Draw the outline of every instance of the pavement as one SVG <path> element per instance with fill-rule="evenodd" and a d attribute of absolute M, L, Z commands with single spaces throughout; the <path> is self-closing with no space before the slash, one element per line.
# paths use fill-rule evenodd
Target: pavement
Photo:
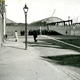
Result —
<path fill-rule="evenodd" d="M 38 51 L 35 47 L 29 46 L 28 46 L 27 50 L 23 50 L 25 49 L 25 46 L 23 42 L 21 41 L 15 42 L 14 39 L 10 39 L 9 37 L 9 39 L 4 41 L 3 47 L 0 48 L 0 80 L 80 80 L 80 78 L 79 74 L 76 73 L 72 71 L 73 72 L 71 72 L 65 68 L 57 65 L 55 64 L 53 65 L 50 63 L 41 58 L 39 54 L 40 54 L 39 49 Z M 32 39 L 31 40 L 32 42 Z"/>

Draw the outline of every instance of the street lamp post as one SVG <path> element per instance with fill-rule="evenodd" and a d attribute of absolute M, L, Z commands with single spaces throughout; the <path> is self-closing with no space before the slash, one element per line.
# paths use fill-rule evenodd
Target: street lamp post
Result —
<path fill-rule="evenodd" d="M 26 4 L 25 5 L 23 8 L 25 15 L 25 51 L 27 48 L 27 16 L 28 8 Z"/>

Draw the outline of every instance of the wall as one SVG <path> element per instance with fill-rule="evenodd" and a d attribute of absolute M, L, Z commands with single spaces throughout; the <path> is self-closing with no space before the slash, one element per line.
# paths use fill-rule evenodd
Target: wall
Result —
<path fill-rule="evenodd" d="M 65 25 L 67 26 L 54 26 L 50 25 L 52 26 L 47 25 L 49 26 L 49 30 L 53 30 L 60 33 L 64 35 L 71 35 L 71 30 L 70 26 Z M 66 32 L 67 30 L 67 34 Z"/>
<path fill-rule="evenodd" d="M 52 25 L 48 25 L 49 29 L 49 30 L 53 30 L 60 33 L 64 35 L 66 35 L 66 31 L 67 31 L 67 35 L 79 35 L 80 37 L 80 25 L 72 25 L 68 26 L 68 25 L 63 26 L 61 25 L 62 26 L 58 25 L 59 26 L 55 25 L 56 26 Z M 6 32 L 9 36 L 10 35 L 14 34 L 15 30 L 17 30 L 19 35 L 20 35 L 20 31 L 23 30 L 25 30 L 25 25 L 21 26 L 23 25 L 19 26 L 21 25 L 18 25 L 14 26 L 6 26 Z M 29 30 L 41 30 L 39 29 L 43 30 L 47 30 L 47 26 L 40 26 L 36 25 L 38 26 L 27 26 L 27 32 L 29 32 Z M 1 43 L 1 31 L 0 32 L 0 45 Z M 0 25 L 1 25 L 1 18 L 0 20 Z M 1 26 L 0 26 L 0 30 L 1 30 Z M 40 27 L 41 27 L 41 28 L 40 29 Z"/>
<path fill-rule="evenodd" d="M 80 25 L 72 25 L 71 28 L 71 35 L 75 35 L 80 36 Z"/>
<path fill-rule="evenodd" d="M 48 28 L 45 26 L 28 26 L 28 31 L 31 30 L 41 30 L 39 29 L 44 30 Z"/>
<path fill-rule="evenodd" d="M 25 30 L 25 27 L 23 26 L 17 25 L 15 26 L 6 26 L 6 34 L 9 35 L 14 35 L 15 30 L 19 31 L 18 32 L 18 35 L 20 35 L 20 31 L 23 30 Z"/>
<path fill-rule="evenodd" d="M 2 40 L 2 30 L 1 32 L 2 28 L 2 21 L 0 17 L 0 46 L 1 48 Z"/>

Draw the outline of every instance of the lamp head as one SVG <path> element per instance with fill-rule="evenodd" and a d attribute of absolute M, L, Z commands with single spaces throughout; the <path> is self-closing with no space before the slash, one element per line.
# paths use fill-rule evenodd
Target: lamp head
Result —
<path fill-rule="evenodd" d="M 24 8 L 23 6 L 24 13 L 27 13 L 28 12 L 28 8 L 26 4 L 25 4 Z"/>

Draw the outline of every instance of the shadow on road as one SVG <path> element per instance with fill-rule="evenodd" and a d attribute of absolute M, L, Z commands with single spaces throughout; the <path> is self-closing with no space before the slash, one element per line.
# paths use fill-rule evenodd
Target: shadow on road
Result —
<path fill-rule="evenodd" d="M 54 41 L 56 40 L 48 39 L 39 39 L 37 43 L 33 42 L 30 42 L 28 41 L 29 46 L 38 47 L 43 47 L 47 48 L 45 47 L 52 48 L 65 49 L 67 49 L 75 51 L 80 52 L 80 49 L 78 48 L 73 47 L 60 42 Z"/>
<path fill-rule="evenodd" d="M 4 45 L 2 46 L 11 47 L 12 48 L 25 50 L 24 47 L 18 45 L 20 44 L 18 42 L 14 42 L 16 41 L 12 39 L 13 40 L 5 40 Z"/>
<path fill-rule="evenodd" d="M 44 59 L 52 63 L 56 63 L 56 64 L 69 66 L 80 67 L 80 55 L 78 54 L 79 55 L 75 54 L 77 55 L 63 55 L 57 56 L 53 56 L 41 57 Z"/>
<path fill-rule="evenodd" d="M 6 46 L 9 47 L 17 49 L 25 50 L 26 49 L 14 46 Z"/>
<path fill-rule="evenodd" d="M 71 44 L 75 45 L 79 47 L 80 47 L 80 39 L 58 39 L 61 41 Z"/>
<path fill-rule="evenodd" d="M 42 56 L 41 55 L 42 59 L 49 61 L 49 62 L 61 65 L 65 65 L 69 66 L 80 67 L 80 54 L 75 54 L 77 55 L 71 54 L 72 55 L 67 54 L 69 55 L 65 55 L 53 56 L 45 56 L 47 57 Z M 64 49 L 73 50 L 77 52 L 80 52 L 80 49 L 74 47 L 61 43 L 54 40 L 48 39 L 39 39 L 37 43 L 31 42 L 28 41 L 29 46 L 37 47 L 41 47 L 45 48 L 48 47 L 46 48 L 51 48 Z"/>

